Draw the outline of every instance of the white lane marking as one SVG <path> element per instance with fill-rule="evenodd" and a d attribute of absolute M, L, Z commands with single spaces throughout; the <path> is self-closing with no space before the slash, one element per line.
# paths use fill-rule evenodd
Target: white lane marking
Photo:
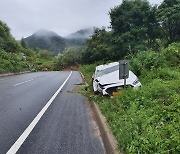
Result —
<path fill-rule="evenodd" d="M 18 83 L 12 86 L 17 86 L 23 84 L 34 80 L 35 79 L 31 79 L 20 83 Z"/>
<path fill-rule="evenodd" d="M 59 93 L 66 83 L 70 77 L 72 73 L 72 70 L 69 75 L 62 85 L 60 87 L 52 97 L 43 108 L 34 119 L 31 123 L 25 130 L 22 134 L 18 139 L 12 146 L 8 151 L 6 154 L 15 154 L 24 142 L 34 128 L 38 122 L 44 114 L 48 108 L 52 103 L 53 101 Z"/>

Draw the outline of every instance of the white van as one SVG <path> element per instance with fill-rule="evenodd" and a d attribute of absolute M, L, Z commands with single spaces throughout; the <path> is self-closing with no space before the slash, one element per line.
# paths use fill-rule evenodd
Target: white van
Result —
<path fill-rule="evenodd" d="M 93 85 L 93 89 L 94 93 L 97 93 L 98 92 L 98 88 L 97 90 L 98 86 L 98 83 L 100 78 L 103 74 L 102 75 L 102 70 L 106 68 L 105 65 L 100 65 L 98 66 L 97 66 L 94 73 L 92 77 Z"/>
<path fill-rule="evenodd" d="M 94 77 L 93 84 L 93 90 L 97 92 L 97 91 L 103 94 L 104 95 L 112 95 L 112 93 L 121 89 L 124 87 L 124 79 L 119 80 L 119 62 L 115 62 L 104 65 L 101 65 L 101 69 L 100 71 L 96 71 L 94 72 L 99 72 L 98 74 L 99 76 L 95 78 Z M 129 78 L 126 79 L 126 86 L 129 86 L 135 88 L 142 86 L 139 80 L 135 74 L 131 71 L 129 71 Z M 98 68 L 98 67 L 99 66 L 95 67 Z"/>

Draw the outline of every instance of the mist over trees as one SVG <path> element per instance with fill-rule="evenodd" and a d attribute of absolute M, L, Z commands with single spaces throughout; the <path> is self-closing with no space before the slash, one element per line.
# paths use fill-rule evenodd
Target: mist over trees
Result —
<path fill-rule="evenodd" d="M 24 40 L 28 47 L 33 48 L 31 49 L 41 48 L 39 49 L 47 50 L 51 52 L 55 55 L 60 54 L 58 53 L 63 53 L 66 48 L 71 47 L 82 46 L 86 44 L 87 37 L 88 39 L 93 33 L 93 29 L 89 28 L 85 29 L 83 29 L 69 35 L 65 37 L 62 37 L 55 33 L 56 32 L 45 30 L 40 30 L 36 32 L 30 36 L 24 39 Z"/>
<path fill-rule="evenodd" d="M 164 0 L 159 6 L 155 5 L 151 5 L 147 0 L 124 0 L 120 5 L 115 7 L 110 10 L 109 15 L 111 20 L 110 24 L 110 31 L 108 31 L 104 28 L 97 28 L 94 30 L 94 34 L 91 38 L 87 40 L 86 44 L 87 48 L 84 48 L 84 52 L 82 54 L 82 58 L 79 62 L 86 64 L 94 63 L 100 61 L 106 63 L 109 61 L 116 61 L 124 58 L 129 55 L 133 55 L 141 51 L 146 51 L 153 50 L 159 52 L 163 48 L 167 47 L 171 43 L 180 41 L 180 0 Z M 68 63 L 65 64 L 68 65 Z"/>
<path fill-rule="evenodd" d="M 63 52 L 66 46 L 66 44 L 64 38 L 61 37 L 55 33 L 51 31 L 41 30 L 38 31 L 32 35 L 24 39 L 25 43 L 26 41 L 27 46 L 33 49 L 39 48 L 43 50 L 47 50 L 51 52 L 55 55 L 56 55 L 60 52 Z"/>

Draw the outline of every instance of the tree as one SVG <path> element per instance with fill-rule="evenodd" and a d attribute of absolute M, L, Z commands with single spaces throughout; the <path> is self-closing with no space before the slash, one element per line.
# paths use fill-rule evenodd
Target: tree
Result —
<path fill-rule="evenodd" d="M 7 38 L 10 34 L 10 29 L 9 28 L 4 22 L 0 21 L 0 37 L 3 38 Z"/>
<path fill-rule="evenodd" d="M 73 47 L 65 48 L 65 49 L 63 53 L 61 53 L 57 56 L 58 58 L 57 66 L 56 67 L 61 69 L 67 67 L 81 64 L 82 62 L 82 53 L 85 51 L 86 47 L 84 46 L 75 46 L 77 47 Z"/>
<path fill-rule="evenodd" d="M 173 42 L 178 41 L 180 40 L 180 1 L 178 0 L 164 0 L 164 1 L 158 8 L 158 15 L 159 23 L 161 23 L 161 29 L 165 37 L 167 44 L 169 44 Z"/>
<path fill-rule="evenodd" d="M 17 42 L 12 36 L 10 33 L 10 29 L 9 28 L 4 22 L 0 21 L 0 48 L 6 51 L 7 52 L 17 52 L 17 50 L 19 47 Z"/>
<path fill-rule="evenodd" d="M 122 4 L 112 9 L 111 10 L 109 14 L 110 14 L 111 22 L 111 29 L 112 27 L 114 42 L 113 40 L 114 47 L 114 51 L 120 58 L 128 54 L 126 53 L 134 53 L 138 51 L 139 50 L 145 50 L 148 48 L 157 48 L 158 44 L 156 43 L 156 39 L 159 35 L 159 25 L 156 19 L 156 15 L 155 14 L 157 9 L 156 8 L 151 6 L 148 1 L 144 0 L 124 0 Z"/>
<path fill-rule="evenodd" d="M 27 49 L 27 46 L 24 40 L 24 38 L 22 38 L 20 44 L 21 42 L 21 46 L 26 49 Z"/>
<path fill-rule="evenodd" d="M 84 63 L 93 63 L 101 60 L 106 61 L 113 58 L 114 55 L 113 54 L 111 51 L 111 32 L 107 32 L 104 27 L 101 29 L 95 29 L 94 34 L 92 37 L 92 38 L 87 41 L 87 49 L 85 53 L 84 51 L 82 58 Z"/>
<path fill-rule="evenodd" d="M 44 50 L 41 49 L 38 53 L 39 54 L 37 54 L 39 58 L 45 59 L 48 60 L 52 59 L 53 55 L 50 51 Z"/>

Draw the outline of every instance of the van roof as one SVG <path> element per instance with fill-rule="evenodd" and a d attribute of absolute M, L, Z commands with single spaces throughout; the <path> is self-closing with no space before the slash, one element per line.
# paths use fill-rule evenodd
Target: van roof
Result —
<path fill-rule="evenodd" d="M 97 70 L 101 70 L 114 66 L 119 65 L 119 62 L 114 62 L 110 63 L 102 65 L 98 65 L 96 68 Z"/>

